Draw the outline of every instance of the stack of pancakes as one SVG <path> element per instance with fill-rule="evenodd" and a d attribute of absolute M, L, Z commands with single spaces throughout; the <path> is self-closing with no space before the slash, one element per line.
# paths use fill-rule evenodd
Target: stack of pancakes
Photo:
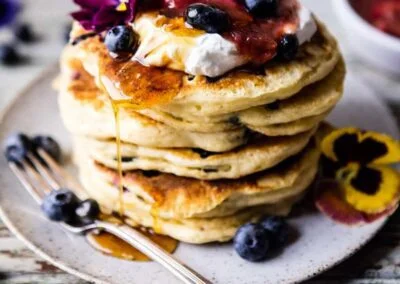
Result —
<path fill-rule="evenodd" d="M 157 77 L 147 83 L 132 81 L 132 88 L 118 88 L 122 95 L 139 100 L 152 101 L 144 107 L 121 107 L 119 117 L 123 179 L 119 180 L 116 144 L 116 122 L 110 98 L 113 91 L 108 82 L 117 86 L 133 77 L 127 73 L 130 69 L 121 62 L 112 68 L 103 62 L 110 59 L 103 42 L 97 37 L 90 38 L 74 46 L 66 46 L 61 59 L 61 74 L 58 86 L 61 115 L 67 128 L 73 135 L 75 160 L 79 168 L 81 181 L 90 197 L 97 200 L 105 212 L 118 212 L 121 208 L 130 224 L 152 228 L 157 232 L 190 243 L 202 243 L 231 240 L 239 226 L 250 221 L 254 221 L 267 214 L 287 216 L 294 204 L 302 198 L 315 177 L 318 168 L 319 152 L 317 142 L 320 124 L 342 96 L 345 68 L 336 42 L 323 25 L 319 24 L 319 29 L 310 42 L 303 44 L 295 60 L 288 62 L 274 62 L 265 66 L 265 72 L 255 73 L 237 69 L 214 81 L 201 76 L 191 76 L 182 72 L 160 69 Z M 76 24 L 70 37 L 75 38 L 85 32 Z M 163 76 L 173 71 L 173 80 Z M 123 186 L 122 197 L 119 190 L 120 182 Z"/>

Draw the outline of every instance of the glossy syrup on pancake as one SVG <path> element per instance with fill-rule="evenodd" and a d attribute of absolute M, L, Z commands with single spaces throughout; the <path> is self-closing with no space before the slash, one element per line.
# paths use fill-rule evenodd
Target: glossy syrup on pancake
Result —
<path fill-rule="evenodd" d="M 116 143 L 117 165 L 118 178 L 119 200 L 119 212 L 120 216 L 124 216 L 124 199 L 123 201 L 124 193 L 124 189 L 122 181 L 123 180 L 122 159 L 121 149 L 120 120 L 120 111 L 122 107 L 129 107 L 130 105 L 123 101 L 119 101 L 111 99 L 115 120 Z M 96 241 L 97 245 L 100 245 L 102 242 L 109 249 L 113 247 L 112 240 L 113 236 L 108 234 L 110 236 L 101 236 L 93 237 L 93 241 Z M 157 218 L 158 214 L 157 213 L 158 211 L 156 203 L 152 207 L 151 211 L 153 218 L 153 228 L 156 233 L 162 232 L 161 231 Z M 141 255 L 139 260 L 144 260 L 143 253 L 137 252 Z M 120 254 L 116 253 L 117 257 Z M 161 246 L 162 244 L 157 243 Z M 134 105 L 131 107 L 135 107 Z M 157 238 L 154 239 L 157 240 Z"/>
<path fill-rule="evenodd" d="M 153 229 L 155 233 L 161 233 L 161 225 L 158 219 L 159 213 L 159 209 L 157 205 L 157 203 L 154 203 L 150 211 L 150 213 L 153 219 Z"/>
<path fill-rule="evenodd" d="M 115 125 L 116 139 L 116 143 L 117 147 L 116 147 L 118 170 L 118 174 L 119 182 L 118 180 L 119 194 L 119 212 L 122 217 L 124 213 L 123 200 L 123 187 L 122 182 L 121 182 L 123 177 L 122 166 L 121 144 L 120 135 L 120 107 L 117 102 L 112 102 L 113 111 L 114 113 Z"/>
<path fill-rule="evenodd" d="M 167 103 L 173 99 L 178 93 L 182 84 L 182 79 L 184 75 L 182 72 L 162 68 L 145 66 L 136 60 L 122 61 L 116 60 L 112 58 L 104 51 L 99 60 L 99 69 L 101 76 L 101 83 L 107 87 L 110 98 L 115 102 L 124 107 L 138 110 Z"/>
<path fill-rule="evenodd" d="M 123 202 L 124 189 L 122 183 L 123 176 L 122 165 L 120 125 L 120 109 L 125 108 L 134 110 L 138 110 L 150 107 L 156 105 L 166 103 L 176 96 L 181 85 L 183 76 L 181 72 L 165 69 L 145 66 L 137 61 L 120 61 L 112 58 L 104 51 L 99 59 L 99 70 L 101 75 L 101 84 L 107 84 L 109 97 L 111 101 L 115 119 L 115 128 L 117 151 L 117 166 L 119 179 L 118 183 L 119 191 L 119 212 L 122 217 L 124 215 Z M 157 220 L 157 206 L 155 202 L 152 209 L 154 220 L 154 227 L 155 232 L 161 232 Z"/>

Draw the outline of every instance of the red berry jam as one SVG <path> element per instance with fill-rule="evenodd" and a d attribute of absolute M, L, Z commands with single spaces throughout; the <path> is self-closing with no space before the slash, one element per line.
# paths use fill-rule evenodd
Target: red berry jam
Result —
<path fill-rule="evenodd" d="M 185 11 L 188 6 L 194 3 L 198 3 L 207 4 L 218 8 L 226 12 L 230 16 L 232 27 L 221 35 L 236 44 L 240 53 L 247 57 L 249 62 L 254 65 L 261 65 L 269 61 L 277 55 L 277 51 L 278 43 L 289 27 L 292 33 L 296 30 L 299 21 L 298 16 L 299 4 L 297 0 L 280 0 L 277 15 L 272 17 L 262 18 L 256 18 L 247 10 L 242 1 L 236 0 L 165 0 L 166 9 L 165 14 L 170 17 L 179 16 L 183 16 Z"/>
<path fill-rule="evenodd" d="M 278 9 L 278 16 L 268 19 L 253 19 L 249 22 L 245 23 L 241 22 L 233 22 L 233 29 L 222 36 L 236 43 L 240 52 L 249 58 L 250 62 L 257 65 L 259 64 L 263 64 L 275 57 L 277 53 L 278 42 L 285 33 L 285 27 L 292 25 L 296 28 L 298 24 L 298 17 L 297 13 L 298 9 L 298 2 L 293 0 L 281 0 Z"/>
<path fill-rule="evenodd" d="M 350 2 L 353 7 L 363 18 L 376 27 L 382 31 L 386 33 L 390 34 L 394 36 L 400 37 L 400 0 L 351 0 Z"/>

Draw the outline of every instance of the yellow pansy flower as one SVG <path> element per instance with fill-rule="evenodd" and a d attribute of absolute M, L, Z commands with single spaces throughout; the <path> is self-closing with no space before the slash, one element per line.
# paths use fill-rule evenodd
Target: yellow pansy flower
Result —
<path fill-rule="evenodd" d="M 338 197 L 357 211 L 367 214 L 380 214 L 384 212 L 391 212 L 394 210 L 388 210 L 396 207 L 400 197 L 400 175 L 390 164 L 396 163 L 400 162 L 400 143 L 394 139 L 386 135 L 371 131 L 364 131 L 351 127 L 336 130 L 327 135 L 322 141 L 321 146 L 321 150 L 324 157 L 323 162 L 323 167 L 327 168 L 328 177 L 335 179 L 338 185 L 335 204 L 338 204 Z M 326 197 L 330 195 L 324 194 L 325 201 L 319 203 L 325 205 L 329 201 Z M 332 206 L 324 206 L 324 209 L 328 208 L 332 208 Z"/>

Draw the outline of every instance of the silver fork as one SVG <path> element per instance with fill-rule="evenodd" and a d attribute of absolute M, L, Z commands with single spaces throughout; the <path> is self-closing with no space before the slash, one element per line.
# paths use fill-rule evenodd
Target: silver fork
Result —
<path fill-rule="evenodd" d="M 189 267 L 185 265 L 141 233 L 133 228 L 126 225 L 117 224 L 96 220 L 94 223 L 87 225 L 77 227 L 69 225 L 65 223 L 60 223 L 64 229 L 74 234 L 85 234 L 94 231 L 105 231 L 114 235 L 125 241 L 161 265 L 168 270 L 184 283 L 191 284 L 195 284 L 211 283 Z M 61 188 L 69 188 L 64 185 L 74 185 L 78 195 L 82 196 L 85 192 L 80 185 L 73 180 L 57 163 L 47 152 L 39 148 L 37 151 L 38 156 L 43 160 L 42 162 L 32 153 L 28 153 L 27 159 L 18 164 L 14 162 L 8 162 L 9 166 L 22 184 L 39 205 L 42 203 L 43 198 L 53 190 L 57 190 Z M 41 164 L 45 162 L 46 165 Z"/>

